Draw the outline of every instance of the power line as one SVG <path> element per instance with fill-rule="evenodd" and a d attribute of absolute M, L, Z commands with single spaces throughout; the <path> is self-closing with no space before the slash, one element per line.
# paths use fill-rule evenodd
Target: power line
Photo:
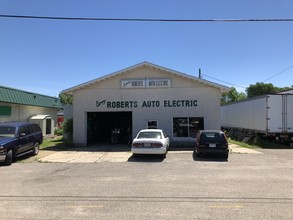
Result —
<path fill-rule="evenodd" d="M 286 69 L 270 77 L 265 80 L 262 81 L 265 82 L 283 73 L 287 71 L 292 68 L 293 68 L 293 66 L 291 66 Z"/>
<path fill-rule="evenodd" d="M 246 89 L 246 87 L 238 85 L 224 81 L 220 80 L 210 76 L 203 74 L 205 75 L 201 75 L 207 77 L 220 82 L 233 86 L 242 88 Z"/>
<path fill-rule="evenodd" d="M 5 18 L 27 19 L 36 19 L 57 20 L 69 20 L 90 21 L 116 21 L 137 22 L 293 22 L 293 18 L 286 18 L 282 19 L 278 18 L 258 19 L 159 19 L 153 18 L 155 19 L 149 18 L 110 18 L 78 17 L 64 17 L 46 16 L 42 16 L 20 15 L 8 15 L 2 14 L 0 17 Z"/>

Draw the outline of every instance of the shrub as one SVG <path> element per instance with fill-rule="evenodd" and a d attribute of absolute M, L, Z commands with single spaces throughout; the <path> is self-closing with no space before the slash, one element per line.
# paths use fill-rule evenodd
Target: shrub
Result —
<path fill-rule="evenodd" d="M 62 127 L 60 128 L 55 128 L 55 132 L 54 130 L 55 135 L 59 136 L 63 135 L 63 128 Z"/>
<path fill-rule="evenodd" d="M 69 118 L 65 119 L 65 120 L 63 124 L 63 133 L 67 135 L 69 139 L 72 139 L 73 133 L 73 118 Z"/>

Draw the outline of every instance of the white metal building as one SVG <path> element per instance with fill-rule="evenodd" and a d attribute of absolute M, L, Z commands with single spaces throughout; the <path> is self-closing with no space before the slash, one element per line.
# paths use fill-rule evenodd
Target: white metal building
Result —
<path fill-rule="evenodd" d="M 42 131 L 44 137 L 53 137 L 54 135 L 54 130 L 55 126 L 54 117 L 51 115 L 33 115 L 29 120 L 30 122 L 35 123 L 39 125 Z"/>
<path fill-rule="evenodd" d="M 228 87 L 224 86 L 147 62 L 144 62 L 133 66 L 73 87 L 62 91 L 62 93 L 73 95 L 73 116 L 74 132 L 73 137 L 75 145 L 90 145 L 96 143 L 105 143 L 113 141 L 115 136 L 115 143 L 127 143 L 130 137 L 134 137 L 139 130 L 146 128 L 160 128 L 170 135 L 170 140 L 174 142 L 184 142 L 193 141 L 198 129 L 220 129 L 220 97 L 222 93 L 229 91 Z"/>

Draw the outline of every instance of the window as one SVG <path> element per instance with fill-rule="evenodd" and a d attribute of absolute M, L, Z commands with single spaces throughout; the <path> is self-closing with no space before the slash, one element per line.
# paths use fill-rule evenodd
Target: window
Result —
<path fill-rule="evenodd" d="M 162 139 L 162 136 L 160 132 L 140 132 L 137 138 L 140 139 Z"/>
<path fill-rule="evenodd" d="M 179 118 L 173 118 L 173 137 L 190 137 L 195 138 L 198 131 L 204 129 L 204 119 L 200 117 L 181 117 Z"/>
<path fill-rule="evenodd" d="M 11 107 L 9 106 L 0 106 L 0 115 L 5 116 L 11 116 Z"/>
<path fill-rule="evenodd" d="M 27 135 L 27 131 L 25 126 L 21 126 L 23 127 L 19 127 L 18 132 L 18 133 L 20 136 L 24 136 Z"/>
<path fill-rule="evenodd" d="M 158 127 L 158 121 L 154 120 L 148 120 L 147 123 L 147 128 L 150 129 L 157 129 Z"/>
<path fill-rule="evenodd" d="M 34 133 L 33 128 L 33 126 L 29 125 L 25 127 L 27 128 L 27 134 L 31 134 Z"/>
<path fill-rule="evenodd" d="M 7 127 L 3 126 L 5 127 L 0 127 L 0 136 L 3 137 L 14 137 L 15 135 L 16 128 L 14 127 Z"/>

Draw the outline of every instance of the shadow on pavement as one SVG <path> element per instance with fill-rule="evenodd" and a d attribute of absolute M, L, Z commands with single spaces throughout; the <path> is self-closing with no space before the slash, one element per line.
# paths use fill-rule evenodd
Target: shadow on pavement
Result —
<path fill-rule="evenodd" d="M 162 162 L 165 158 L 161 155 L 131 155 L 133 156 L 129 157 L 128 162 L 148 162 L 152 163 L 157 162 Z"/>
<path fill-rule="evenodd" d="M 109 145 L 101 144 L 99 145 L 94 145 L 82 147 L 77 147 L 61 146 L 48 147 L 41 150 L 50 151 L 62 151 L 64 150 L 69 151 L 96 152 L 127 152 L 131 150 L 131 147 L 128 145 L 113 145 L 107 144 Z"/>
<path fill-rule="evenodd" d="M 222 155 L 210 154 L 209 154 L 198 156 L 197 157 L 195 153 L 193 153 L 193 160 L 195 161 L 210 162 L 228 162 L 228 159 L 224 158 Z"/>

